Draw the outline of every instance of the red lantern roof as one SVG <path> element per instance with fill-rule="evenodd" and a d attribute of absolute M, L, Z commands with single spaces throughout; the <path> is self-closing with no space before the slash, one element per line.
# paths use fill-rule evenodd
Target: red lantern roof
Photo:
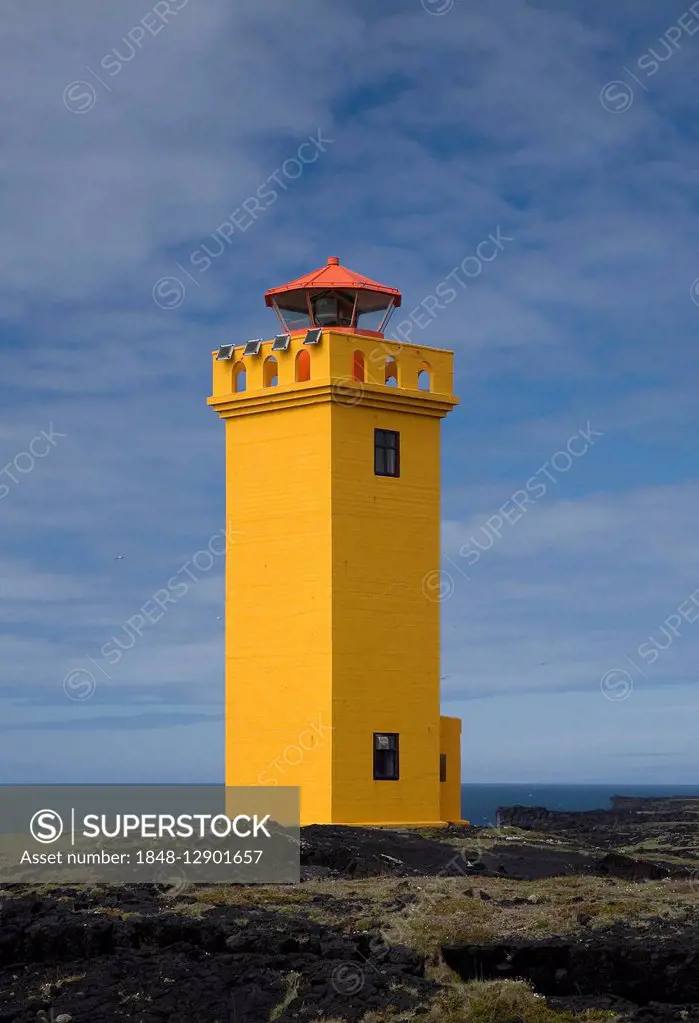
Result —
<path fill-rule="evenodd" d="M 273 305 L 272 298 L 291 292 L 312 289 L 340 289 L 358 291 L 368 291 L 382 294 L 393 299 L 393 306 L 397 308 L 401 305 L 401 293 L 396 289 L 385 286 L 345 267 L 340 265 L 339 257 L 329 257 L 326 265 L 287 284 L 267 290 L 265 294 L 265 301 L 268 308 Z"/>

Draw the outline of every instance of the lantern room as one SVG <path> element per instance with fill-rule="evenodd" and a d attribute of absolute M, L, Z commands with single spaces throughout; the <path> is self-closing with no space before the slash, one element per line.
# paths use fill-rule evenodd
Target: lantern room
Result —
<path fill-rule="evenodd" d="M 264 294 L 267 306 L 273 308 L 279 319 L 283 330 L 288 333 L 316 328 L 338 327 L 348 332 L 379 337 L 383 337 L 392 312 L 401 305 L 401 293 L 340 265 L 339 257 L 329 257 L 326 266 L 282 286 L 270 289 Z"/>

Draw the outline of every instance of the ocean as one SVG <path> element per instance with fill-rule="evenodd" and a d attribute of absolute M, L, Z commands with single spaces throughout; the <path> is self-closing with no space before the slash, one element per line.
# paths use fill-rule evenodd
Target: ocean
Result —
<path fill-rule="evenodd" d="M 495 825 L 497 807 L 517 805 L 545 807 L 550 810 L 577 810 L 610 809 L 611 797 L 616 795 L 633 796 L 682 796 L 699 795 L 699 786 L 681 785 L 590 785 L 493 783 L 489 784 L 467 784 L 462 786 L 462 818 L 480 826 Z"/>

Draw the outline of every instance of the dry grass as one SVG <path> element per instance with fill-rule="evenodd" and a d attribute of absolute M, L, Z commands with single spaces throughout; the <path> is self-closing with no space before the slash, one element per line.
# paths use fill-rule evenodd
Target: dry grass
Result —
<path fill-rule="evenodd" d="M 277 1006 L 273 1008 L 269 1017 L 269 1023 L 275 1023 L 296 998 L 298 993 L 301 975 L 295 972 L 291 972 L 285 977 L 286 987 L 283 999 Z"/>
<path fill-rule="evenodd" d="M 57 970 L 55 979 L 51 981 L 46 981 L 40 985 L 37 996 L 43 1000 L 48 1000 L 53 996 L 57 994 L 61 989 L 70 985 L 84 980 L 86 974 L 69 974 L 63 975 Z"/>
<path fill-rule="evenodd" d="M 523 829 L 509 826 L 479 828 L 477 832 L 462 834 L 446 834 L 437 829 L 417 829 L 415 832 L 427 838 L 457 847 L 472 849 L 479 847 L 485 850 L 494 845 L 519 841 L 524 842 L 530 846 L 564 846 L 569 844 L 559 836 L 544 832 L 530 831 Z M 570 847 L 579 849 L 579 844 Z"/>
<path fill-rule="evenodd" d="M 194 896 L 198 902 L 210 905 L 238 905 L 247 907 L 266 906 L 273 904 L 275 909 L 282 909 L 291 904 L 295 909 L 300 904 L 307 903 L 312 900 L 314 893 L 308 889 L 306 885 L 248 885 L 219 886 L 211 887 L 202 885 L 196 886 L 187 894 Z"/>
<path fill-rule="evenodd" d="M 350 881 L 322 880 L 307 882 L 302 887 L 256 886 L 227 888 L 196 886 L 192 893 L 195 903 L 173 903 L 173 910 L 195 916 L 217 905 L 263 906 L 274 911 L 287 912 L 350 932 L 380 929 L 387 943 L 407 945 L 429 957 L 437 957 L 440 944 L 487 941 L 508 936 L 541 937 L 577 932 L 583 927 L 598 927 L 624 918 L 642 926 L 647 918 L 679 916 L 686 907 L 697 905 L 697 887 L 688 881 L 661 881 L 638 884 L 595 877 L 573 876 L 529 882 L 479 877 L 374 878 Z M 501 904 L 520 899 L 514 906 Z"/>
<path fill-rule="evenodd" d="M 171 912 L 190 917 L 201 917 L 213 908 L 223 906 L 239 906 L 243 908 L 265 907 L 279 913 L 290 912 L 297 913 L 313 900 L 314 893 L 305 886 L 267 885 L 233 886 L 191 885 L 187 891 L 187 898 L 195 901 L 179 901 L 175 896 L 169 908 Z"/>
<path fill-rule="evenodd" d="M 680 866 L 699 867 L 699 844 L 694 836 L 688 837 L 678 852 L 676 848 L 668 847 L 667 839 L 665 835 L 660 835 L 656 838 L 648 837 L 638 843 L 618 847 L 617 852 L 633 857 L 644 858 L 652 860 L 657 859 Z"/>
<path fill-rule="evenodd" d="M 440 995 L 426 1018 L 435 1023 L 511 1023 L 515 1020 L 529 1023 L 607 1023 L 614 1018 L 613 1014 L 601 1011 L 588 1011 L 582 1014 L 560 1013 L 548 1008 L 543 997 L 535 994 L 530 985 L 522 981 L 505 980 L 483 982 L 477 981 L 462 985 L 453 985 Z"/>
<path fill-rule="evenodd" d="M 417 901 L 401 912 L 393 914 L 384 930 L 384 937 L 390 943 L 409 945 L 427 956 L 437 957 L 440 945 L 467 942 L 479 943 L 508 936 L 541 937 L 571 933 L 586 927 L 598 927 L 621 919 L 633 921 L 641 927 L 648 918 L 678 916 L 688 907 L 697 905 L 697 888 L 687 881 L 662 881 L 639 884 L 610 882 L 603 878 L 567 877 L 528 883 L 481 878 L 472 886 L 457 878 L 425 879 Z M 523 898 L 527 901 L 505 906 L 499 903 Z"/>
<path fill-rule="evenodd" d="M 578 1016 L 551 1011 L 526 983 L 519 981 L 456 983 L 454 976 L 441 961 L 440 945 L 455 943 L 477 943 L 512 937 L 532 938 L 568 934 L 625 919 L 642 928 L 651 918 L 680 916 L 688 907 L 697 908 L 697 886 L 689 881 L 664 881 L 636 883 L 580 875 L 529 882 L 473 876 L 312 880 L 299 886 L 258 885 L 242 886 L 193 885 L 187 892 L 187 902 L 173 898 L 169 911 L 198 916 L 217 906 L 258 907 L 303 918 L 350 933 L 379 931 L 387 944 L 409 946 L 425 956 L 429 976 L 442 986 L 434 1003 L 419 1010 L 401 1013 L 390 1009 L 365 1016 L 361 1023 L 510 1023 L 605 1023 L 614 1017 L 605 1012 L 589 1012 Z M 269 1018 L 274 1023 L 297 997 L 298 978 L 289 974 L 283 999 Z M 479 838 L 482 849 L 488 840 L 502 842 L 503 828 Z M 91 911 L 123 916 L 132 914 L 96 905 Z M 342 1019 L 325 1018 L 318 1023 L 345 1023 Z M 57 978 L 56 984 L 66 984 L 77 978 Z M 246 925 L 247 917 L 241 913 L 240 926 Z M 540 836 L 549 845 L 549 836 Z"/>
<path fill-rule="evenodd" d="M 559 1013 L 547 1007 L 544 999 L 536 994 L 526 982 L 506 980 L 487 982 L 476 981 L 465 984 L 451 984 L 442 991 L 427 1009 L 427 1013 L 386 1011 L 369 1013 L 363 1017 L 361 1023 L 400 1023 L 419 1020 L 423 1023 L 518 1023 L 609 1023 L 616 1018 L 614 1014 L 601 1010 L 590 1010 L 578 1015 L 568 1012 Z M 338 1020 L 325 1020 L 320 1023 L 343 1023 Z"/>

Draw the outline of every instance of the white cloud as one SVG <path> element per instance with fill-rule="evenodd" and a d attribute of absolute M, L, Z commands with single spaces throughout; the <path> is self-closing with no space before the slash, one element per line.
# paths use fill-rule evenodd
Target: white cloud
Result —
<path fill-rule="evenodd" d="M 587 419 L 606 436 L 475 564 L 445 607 L 445 669 L 451 697 L 496 708 L 512 741 L 511 777 L 527 757 L 547 770 L 581 731 L 560 704 L 548 703 L 549 754 L 537 762 L 534 742 L 517 737 L 518 692 L 596 689 L 600 673 L 635 648 L 696 585 L 699 555 L 695 532 L 696 309 L 688 290 L 699 269 L 695 254 L 694 144 L 684 122 L 695 40 L 687 43 L 622 117 L 604 111 L 599 90 L 667 28 L 655 5 L 621 3 L 603 12 L 576 3 L 554 11 L 511 0 L 494 7 L 460 3 L 445 17 L 429 17 L 418 2 L 355 0 L 328 13 L 322 0 L 189 3 L 103 87 L 91 73 L 149 11 L 137 0 L 98 10 L 85 3 L 8 10 L 0 50 L 0 126 L 4 138 L 0 208 L 5 230 L 0 365 L 7 395 L 0 427 L 0 463 L 7 466 L 50 421 L 66 436 L 0 499 L 4 557 L 0 680 L 12 697 L 64 702 L 63 674 L 90 657 L 224 524 L 223 427 L 204 402 L 210 387 L 210 351 L 221 342 L 273 331 L 274 323 L 262 303 L 263 289 L 319 265 L 335 251 L 347 265 L 403 289 L 405 316 L 499 225 L 514 241 L 413 339 L 456 348 L 460 406 L 444 425 L 445 553 L 451 556 Z M 154 703 L 168 693 L 179 707 L 218 699 L 222 666 L 222 566 L 217 565 L 133 647 L 94 699 L 126 705 L 141 693 Z M 334 142 L 194 284 L 180 310 L 158 310 L 150 293 L 318 127 Z M 688 631 L 638 684 L 659 692 L 686 681 L 696 642 Z M 65 109 L 64 88 L 78 78 L 95 84 L 96 106 L 82 116 Z M 131 757 L 127 727 L 109 746 L 112 767 Z M 191 764 L 213 733 L 197 722 L 190 724 Z M 608 731 L 601 747 L 576 746 L 581 762 L 615 746 Z M 85 741 L 84 756 L 99 756 L 99 745 Z M 23 763 L 21 747 L 6 756 Z"/>

